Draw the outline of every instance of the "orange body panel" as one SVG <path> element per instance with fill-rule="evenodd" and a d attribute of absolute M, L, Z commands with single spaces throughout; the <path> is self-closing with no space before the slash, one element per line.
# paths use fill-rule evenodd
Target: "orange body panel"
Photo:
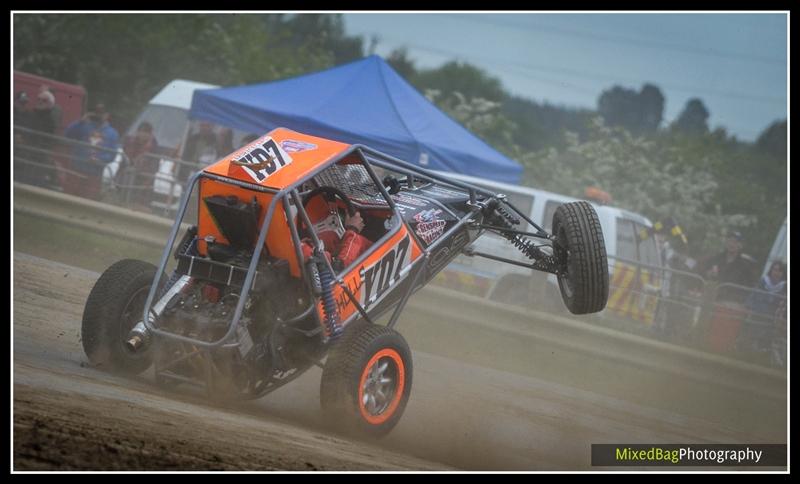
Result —
<path fill-rule="evenodd" d="M 295 182 L 306 177 L 317 168 L 349 148 L 347 144 L 307 135 L 283 128 L 277 128 L 205 169 L 205 172 L 277 189 L 285 188 Z M 261 161 L 267 164 L 265 168 L 256 170 L 247 167 L 246 164 L 253 164 Z M 235 164 L 237 160 L 246 166 Z"/>
<path fill-rule="evenodd" d="M 359 263 L 343 277 L 343 281 L 362 306 L 367 310 L 378 302 L 406 275 L 412 263 L 420 256 L 422 252 L 403 224 L 395 234 L 387 241 L 381 245 L 373 245 L 369 250 L 373 251 L 365 260 Z M 341 286 L 337 285 L 334 290 L 334 294 L 341 321 L 346 321 L 357 313 L 357 309 Z M 321 320 L 325 320 L 321 301 L 318 308 Z"/>
<path fill-rule="evenodd" d="M 252 191 L 237 186 L 220 183 L 208 179 L 200 178 L 200 192 L 198 212 L 198 250 L 202 255 L 206 255 L 206 245 L 203 238 L 209 235 L 224 243 L 229 243 L 218 229 L 202 198 L 217 195 L 227 196 L 234 195 L 243 201 L 250 201 L 255 196 L 261 206 L 261 213 L 258 221 L 264 216 L 274 196 L 273 194 Z M 291 274 L 296 277 L 300 276 L 299 264 L 293 247 L 290 230 L 288 226 L 282 202 L 278 202 L 276 206 L 265 244 L 271 256 L 288 260 L 290 266 Z"/>
<path fill-rule="evenodd" d="M 249 183 L 280 190 L 309 177 L 313 172 L 351 147 L 347 144 L 307 135 L 282 128 L 278 128 L 205 169 L 205 172 Z M 364 308 L 368 310 L 380 302 L 382 298 L 392 292 L 395 285 L 408 276 L 412 264 L 423 252 L 402 222 L 396 233 L 380 245 L 375 244 L 367 250 L 369 255 L 345 274 L 342 280 Z M 266 247 L 272 256 L 287 259 L 293 276 L 300 277 L 301 271 L 292 242 L 289 224 L 297 221 L 288 221 L 280 201 L 267 234 Z M 254 195 L 262 206 L 262 218 L 274 195 L 255 191 L 206 179 L 200 179 L 200 198 L 215 195 L 236 195 L 241 201 L 250 201 Z M 211 234 L 219 241 L 227 242 L 216 226 L 205 204 L 201 200 L 198 212 L 198 235 L 201 240 L 197 247 L 201 254 L 207 253 L 203 237 Z M 341 286 L 335 285 L 334 293 L 340 320 L 345 322 L 357 313 L 357 309 Z M 312 220 L 330 210 L 327 203 L 320 198 L 310 202 L 307 208 Z M 389 217 L 390 213 L 384 209 L 373 211 L 372 216 Z M 318 305 L 320 320 L 325 319 L 321 300 Z M 345 159 L 341 163 L 361 161 Z"/>

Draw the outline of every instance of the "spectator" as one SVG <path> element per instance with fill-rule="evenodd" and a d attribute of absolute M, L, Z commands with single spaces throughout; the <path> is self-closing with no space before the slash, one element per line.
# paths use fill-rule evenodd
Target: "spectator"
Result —
<path fill-rule="evenodd" d="M 82 175 L 81 177 L 70 176 L 65 191 L 92 199 L 98 199 L 100 194 L 102 172 L 106 166 L 116 158 L 119 141 L 119 136 L 117 132 L 108 122 L 109 116 L 103 104 L 97 104 L 93 111 L 89 112 L 80 120 L 68 126 L 65 132 L 66 137 L 79 141 L 74 147 L 71 162 L 72 169 Z"/>
<path fill-rule="evenodd" d="M 57 104 L 55 102 L 52 108 L 52 116 L 56 121 L 56 132 L 61 125 L 62 115 L 62 108 Z M 38 96 L 45 92 L 49 93 L 54 96 L 55 101 L 55 94 L 49 85 L 43 84 L 39 87 Z"/>
<path fill-rule="evenodd" d="M 26 145 L 32 149 L 25 156 L 30 163 L 26 165 L 24 180 L 29 183 L 41 186 L 52 186 L 56 180 L 56 172 L 51 152 L 55 144 L 54 136 L 60 124 L 60 110 L 56 109 L 55 96 L 47 90 L 41 90 L 37 96 L 37 101 L 33 111 L 29 112 L 25 120 L 27 127 L 36 133 L 27 133 L 23 138 Z"/>
<path fill-rule="evenodd" d="M 27 129 L 30 129 L 30 112 L 27 108 L 29 100 L 27 93 L 24 91 L 20 91 L 15 96 L 13 110 L 13 123 L 14 127 L 19 127 Z M 15 145 L 23 145 L 28 135 L 29 134 L 21 130 L 15 130 Z"/>
<path fill-rule="evenodd" d="M 126 179 L 124 184 L 133 186 L 136 194 L 133 198 L 136 203 L 147 206 L 153 186 L 153 180 L 158 167 L 159 160 L 155 155 L 161 151 L 153 132 L 153 125 L 145 121 L 140 123 L 134 136 L 126 139 L 123 149 L 129 161 L 132 176 Z"/>
<path fill-rule="evenodd" d="M 787 361 L 787 337 L 788 333 L 787 324 L 787 298 L 780 299 L 775 319 L 775 330 L 772 342 L 771 363 L 773 366 L 785 368 Z"/>
<path fill-rule="evenodd" d="M 205 121 L 200 121 L 198 128 L 198 132 L 190 136 L 187 141 L 186 148 L 184 152 L 183 159 L 195 165 L 191 167 L 182 166 L 178 179 L 182 182 L 186 181 L 193 172 L 218 160 L 220 154 L 219 147 L 219 142 L 213 128 L 212 123 Z"/>
<path fill-rule="evenodd" d="M 726 283 L 751 287 L 755 280 L 755 262 L 753 258 L 743 253 L 743 237 L 740 232 L 733 230 L 728 233 L 725 243 L 725 251 L 709 259 L 701 267 L 700 274 L 708 279 L 717 280 L 721 285 Z M 735 288 L 727 287 L 719 291 L 717 297 L 718 301 L 740 301 L 744 299 L 742 291 Z"/>
<path fill-rule="evenodd" d="M 27 108 L 29 100 L 27 93 L 23 90 L 15 94 L 13 110 L 14 142 L 14 158 L 15 170 L 14 179 L 26 183 L 33 183 L 33 179 L 35 175 L 33 167 L 27 163 L 31 160 L 32 151 L 28 150 L 29 146 L 30 133 L 24 130 L 31 129 L 30 122 L 30 112 Z M 17 127 L 22 128 L 18 130 Z"/>
<path fill-rule="evenodd" d="M 29 127 L 29 118 L 30 112 L 27 108 L 29 100 L 27 93 L 24 91 L 20 91 L 15 95 L 14 104 L 14 120 L 13 122 L 15 126 L 19 126 L 27 128 Z"/>
<path fill-rule="evenodd" d="M 229 128 L 225 128 L 221 130 L 219 137 L 219 142 L 218 153 L 220 157 L 228 155 L 234 151 L 233 144 L 233 130 Z"/>
<path fill-rule="evenodd" d="M 781 304 L 785 300 L 787 288 L 785 267 L 782 262 L 776 261 L 771 264 L 768 272 L 758 283 L 755 288 L 759 292 L 752 292 L 747 299 L 747 306 L 750 312 L 746 321 L 745 327 L 741 336 L 740 347 L 761 352 L 770 351 L 775 336 L 779 329 L 777 323 L 777 314 Z"/>

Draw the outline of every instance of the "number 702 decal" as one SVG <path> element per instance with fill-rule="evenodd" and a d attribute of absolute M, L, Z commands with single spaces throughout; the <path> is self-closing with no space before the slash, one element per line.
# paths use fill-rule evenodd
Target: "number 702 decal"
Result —
<path fill-rule="evenodd" d="M 376 262 L 368 267 L 363 267 L 359 270 L 362 284 L 361 302 L 366 306 L 374 303 L 392 286 L 405 276 L 410 268 L 410 253 L 409 248 L 410 238 L 406 235 Z"/>

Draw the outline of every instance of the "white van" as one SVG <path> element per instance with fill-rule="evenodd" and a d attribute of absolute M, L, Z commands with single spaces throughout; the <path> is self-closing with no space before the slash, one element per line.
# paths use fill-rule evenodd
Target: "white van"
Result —
<path fill-rule="evenodd" d="M 639 237 L 642 231 L 652 227 L 651 221 L 642 215 L 617 207 L 601 205 L 589 199 L 597 213 L 603 230 L 604 240 L 609 258 L 609 274 L 612 281 L 610 292 L 610 307 L 617 303 L 621 312 L 636 311 L 637 318 L 651 323 L 656 301 L 646 301 L 637 295 L 627 294 L 614 294 L 622 289 L 635 292 L 645 290 L 656 294 L 660 285 L 653 271 L 645 271 L 643 280 L 641 270 L 638 278 L 627 277 L 615 282 L 615 268 L 624 266 L 626 261 L 657 267 L 662 267 L 659 249 L 653 237 Z M 499 264 L 489 259 L 461 255 L 448 266 L 436 282 L 442 285 L 494 300 L 516 304 L 523 302 L 533 307 L 559 311 L 563 306 L 558 290 L 555 276 L 509 264 Z M 531 188 L 486 180 L 459 174 L 443 173 L 443 175 L 506 195 L 509 202 L 528 215 L 530 219 L 549 232 L 551 228 L 553 215 L 559 205 L 578 200 L 568 196 Z M 499 235 L 489 233 L 475 241 L 473 249 L 526 263 L 531 263 L 518 250 Z M 523 221 L 518 230 L 527 231 L 535 230 Z M 652 305 L 652 310 L 630 308 L 631 304 L 642 306 Z"/>

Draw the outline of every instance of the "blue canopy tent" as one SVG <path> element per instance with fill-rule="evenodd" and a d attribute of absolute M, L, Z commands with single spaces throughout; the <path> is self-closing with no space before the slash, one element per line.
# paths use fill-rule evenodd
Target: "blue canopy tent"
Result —
<path fill-rule="evenodd" d="M 205 120 L 233 128 L 260 134 L 278 127 L 284 127 L 305 133 L 351 143 L 360 143 L 428 169 L 456 172 L 509 183 L 519 183 L 522 171 L 521 166 L 489 146 L 441 111 L 402 78 L 381 57 L 374 56 L 323 71 L 284 80 L 246 86 L 195 91 L 189 116 L 193 119 Z"/>

